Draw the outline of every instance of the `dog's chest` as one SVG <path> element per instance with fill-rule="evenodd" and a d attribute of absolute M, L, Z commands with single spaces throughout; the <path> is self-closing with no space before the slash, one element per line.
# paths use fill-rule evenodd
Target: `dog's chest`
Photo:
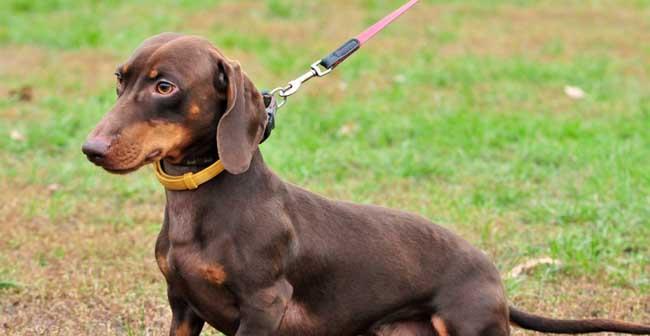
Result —
<path fill-rule="evenodd" d="M 216 238 L 217 234 L 213 232 L 206 232 L 205 225 L 205 218 L 209 217 L 209 213 L 201 207 L 194 207 L 192 202 L 188 201 L 187 197 L 183 197 L 168 205 L 164 226 L 159 238 L 159 242 L 156 252 L 157 260 L 161 270 L 168 279 L 192 283 L 197 283 L 219 289 L 223 286 L 228 277 L 224 262 L 224 244 Z"/>
<path fill-rule="evenodd" d="M 177 211 L 173 208 L 168 207 L 164 224 L 156 245 L 156 260 L 161 271 L 167 281 L 170 295 L 183 300 L 204 320 L 220 330 L 226 332 L 235 328 L 239 319 L 239 312 L 234 294 L 227 288 L 227 281 L 232 280 L 224 261 L 221 245 L 210 236 L 199 236 L 201 219 L 206 215 L 196 211 Z"/>
<path fill-rule="evenodd" d="M 190 248 L 186 247 L 179 249 L 172 247 L 169 241 L 159 241 L 165 238 L 163 234 L 159 239 L 156 250 L 156 258 L 160 269 L 167 280 L 170 294 L 181 298 L 193 308 L 194 312 L 211 325 L 227 335 L 234 335 L 240 318 L 237 297 L 227 288 L 227 282 L 235 280 L 229 277 L 227 268 L 199 253 L 196 248 Z M 278 335 L 294 336 L 303 335 L 327 335 L 317 317 L 303 304 L 290 299 L 278 331 Z"/>
<path fill-rule="evenodd" d="M 168 245 L 165 249 L 163 244 L 159 244 L 160 248 L 156 248 L 156 258 L 160 269 L 167 281 L 170 294 L 183 300 L 191 306 L 197 315 L 216 328 L 223 331 L 233 330 L 239 319 L 239 311 L 234 294 L 225 286 L 228 276 L 224 266 L 216 262 L 210 261 L 199 253 L 190 248 L 183 248 L 180 252 Z"/>
<path fill-rule="evenodd" d="M 175 207 L 167 207 L 166 219 L 156 247 L 156 258 L 160 269 L 167 280 L 170 293 L 181 298 L 189 304 L 197 314 L 208 323 L 227 335 L 234 335 L 240 319 L 239 300 L 228 288 L 235 287 L 242 274 L 235 275 L 233 267 L 237 262 L 235 250 L 240 247 L 228 233 L 210 231 L 210 228 L 219 227 L 212 222 L 208 228 L 199 226 L 208 218 L 223 218 L 198 211 L 186 211 L 193 207 L 189 203 L 183 211 L 179 211 L 181 202 L 174 202 Z M 283 336 L 312 335 L 324 335 L 318 319 L 311 313 L 309 307 L 290 299 L 277 334 Z"/>

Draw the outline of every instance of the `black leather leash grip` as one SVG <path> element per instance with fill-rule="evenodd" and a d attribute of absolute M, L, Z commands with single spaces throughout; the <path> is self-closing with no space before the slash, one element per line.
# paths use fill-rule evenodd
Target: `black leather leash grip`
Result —
<path fill-rule="evenodd" d="M 321 59 L 320 65 L 327 69 L 332 69 L 351 55 L 357 50 L 359 49 L 361 45 L 360 41 L 355 38 L 352 38 L 346 42 L 333 52 L 327 56 Z"/>

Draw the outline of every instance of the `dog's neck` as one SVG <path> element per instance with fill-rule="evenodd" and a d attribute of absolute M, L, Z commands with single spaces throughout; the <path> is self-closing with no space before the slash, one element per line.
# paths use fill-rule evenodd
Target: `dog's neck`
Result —
<path fill-rule="evenodd" d="M 169 160 L 163 160 L 163 166 L 166 172 L 172 175 L 181 175 L 188 172 L 196 172 L 214 163 L 218 158 L 218 152 L 217 145 L 211 137 L 206 140 L 208 141 L 201 142 L 185 150 L 185 153 L 180 160 L 173 162 Z"/>
<path fill-rule="evenodd" d="M 239 222 L 243 213 L 248 209 L 263 204 L 268 204 L 270 198 L 282 197 L 284 183 L 265 164 L 261 154 L 258 149 L 254 154 L 249 168 L 246 172 L 236 175 L 224 171 L 195 190 L 186 190 L 178 191 L 166 190 L 166 197 L 165 220 L 167 224 L 168 236 L 172 245 L 183 246 L 194 246 L 193 243 L 203 241 L 202 232 L 210 229 L 213 236 L 219 236 L 221 232 L 226 232 Z M 192 167 L 167 164 L 165 168 L 167 173 L 175 175 L 196 169 Z"/>
<path fill-rule="evenodd" d="M 253 155 L 249 169 L 245 172 L 237 175 L 224 171 L 209 181 L 199 186 L 198 189 L 189 191 L 185 190 L 178 191 L 166 190 L 167 204 L 168 208 L 173 209 L 177 206 L 185 207 L 191 205 L 193 207 L 214 207 L 216 202 L 231 202 L 228 198 L 238 198 L 250 200 L 258 195 L 273 195 L 275 189 L 282 184 L 281 180 L 266 166 L 260 151 L 258 149 Z M 204 165 L 186 165 L 172 164 L 163 160 L 163 167 L 166 173 L 172 175 L 181 175 L 188 172 L 196 172 L 208 166 L 211 162 Z"/>

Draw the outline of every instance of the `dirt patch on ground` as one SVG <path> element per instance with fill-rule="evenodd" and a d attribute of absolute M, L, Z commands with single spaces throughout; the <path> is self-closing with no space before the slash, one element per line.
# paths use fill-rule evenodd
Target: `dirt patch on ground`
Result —
<path fill-rule="evenodd" d="M 49 95 L 70 96 L 91 95 L 110 88 L 114 82 L 114 69 L 120 60 L 114 55 L 97 50 L 54 51 L 42 48 L 30 46 L 5 46 L 0 48 L 0 52 L 3 56 L 0 60 L 0 79 L 4 79 L 0 85 L 0 98 L 13 98 L 12 92 L 29 86 L 32 90 L 32 100 L 37 100 Z"/>
<path fill-rule="evenodd" d="M 547 317 L 574 319 L 602 318 L 615 319 L 644 324 L 650 324 L 650 295 L 639 295 L 634 289 L 616 288 L 609 288 L 589 278 L 580 278 L 576 279 L 564 278 L 556 282 L 541 283 L 537 282 L 527 282 L 520 294 L 511 298 L 512 305 L 529 312 Z M 514 335 L 538 334 L 513 327 Z"/>
<path fill-rule="evenodd" d="M 52 335 L 94 334 L 126 334 L 148 330 L 158 334 L 167 327 L 170 318 L 164 293 L 164 281 L 158 270 L 153 257 L 153 246 L 156 235 L 150 227 L 144 224 L 160 220 L 161 212 L 153 210 L 154 204 L 130 204 L 127 211 L 135 215 L 139 225 L 130 227 L 121 224 L 97 223 L 91 214 L 107 211 L 105 202 L 91 203 L 77 202 L 67 216 L 59 217 L 30 213 L 30 204 L 36 200 L 46 209 L 53 195 L 36 186 L 20 186 L 22 198 L 16 198 L 4 193 L 0 198 L 3 205 L 0 215 L 3 219 L 0 228 L 0 249 L 4 252 L 1 258 L 0 279 L 5 285 L 0 291 L 0 330 L 13 335 L 45 334 Z"/>
<path fill-rule="evenodd" d="M 0 60 L 0 75 L 19 75 L 33 71 L 48 62 L 49 52 L 45 49 L 34 46 L 22 46 L 5 46 L 0 48 L 0 52 L 3 56 Z"/>
<path fill-rule="evenodd" d="M 0 59 L 0 85 L 0 99 L 6 99 L 13 98 L 11 92 L 19 89 L 24 86 L 21 82 L 25 74 L 42 66 L 47 60 L 47 52 L 43 49 L 37 47 L 27 46 L 15 46 L 11 47 L 0 47 L 0 54 L 4 55 Z"/>
<path fill-rule="evenodd" d="M 557 59 L 570 58 L 580 54 L 605 54 L 623 58 L 636 58 L 644 55 L 640 44 L 650 38 L 650 26 L 646 18 L 633 9 L 622 7 L 600 9 L 587 6 L 558 6 L 554 3 L 553 6 L 529 8 L 521 7 L 500 7 L 492 11 L 470 16 L 459 25 L 459 43 L 453 43 L 443 48 L 443 53 L 452 55 L 462 53 L 497 56 L 532 55 L 544 59 Z"/>

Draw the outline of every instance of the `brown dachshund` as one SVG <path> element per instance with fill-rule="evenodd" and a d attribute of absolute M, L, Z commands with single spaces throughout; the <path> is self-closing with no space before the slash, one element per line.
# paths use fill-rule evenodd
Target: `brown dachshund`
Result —
<path fill-rule="evenodd" d="M 486 256 L 457 235 L 416 215 L 381 207 L 330 200 L 283 181 L 266 166 L 258 147 L 267 123 L 267 116 L 262 96 L 236 63 L 228 60 L 206 40 L 198 37 L 164 33 L 146 40 L 128 61 L 118 68 L 117 102 L 91 133 L 82 148 L 89 160 L 113 173 L 131 172 L 146 164 L 161 161 L 160 167 L 167 175 L 176 176 L 199 171 L 218 160 L 226 170 L 192 190 L 167 190 L 164 221 L 155 249 L 156 260 L 168 284 L 168 296 L 172 311 L 171 335 L 199 335 L 205 322 L 227 335 L 246 336 L 284 335 L 289 336 L 345 336 L 366 335 L 385 336 L 510 335 L 510 323 L 526 329 L 555 333 L 581 333 L 607 331 L 650 335 L 650 327 L 609 320 L 556 320 L 528 314 L 508 306 L 499 272 Z"/>

